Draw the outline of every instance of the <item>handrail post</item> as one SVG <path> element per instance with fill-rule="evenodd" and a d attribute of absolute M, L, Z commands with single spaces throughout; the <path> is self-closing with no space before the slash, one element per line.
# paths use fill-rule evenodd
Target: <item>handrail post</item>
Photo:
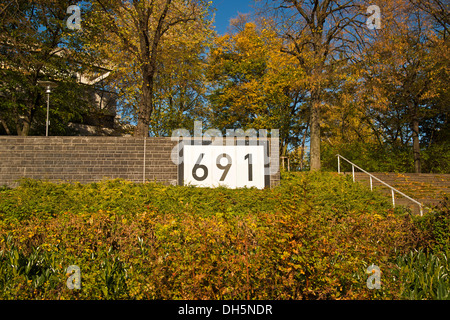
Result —
<path fill-rule="evenodd" d="M 337 155 L 338 165 L 338 174 L 340 174 L 340 157 L 341 156 Z"/>
<path fill-rule="evenodd" d="M 392 198 L 393 208 L 395 208 L 395 198 L 394 191 L 391 187 Z"/>
<path fill-rule="evenodd" d="M 377 180 L 379 182 L 387 187 L 391 189 L 393 207 L 395 208 L 395 192 L 399 193 L 399 194 L 413 202 L 419 205 L 420 213 L 421 216 L 423 216 L 423 204 L 413 199 L 402 192 L 389 185 L 381 180 L 375 176 L 366 171 L 347 159 L 338 154 L 337 153 L 338 161 L 338 171 L 340 174 L 340 158 L 341 158 L 348 163 L 352 165 L 352 172 L 353 182 L 355 182 L 355 167 L 370 177 L 370 179 L 371 191 L 373 188 L 373 179 Z"/>

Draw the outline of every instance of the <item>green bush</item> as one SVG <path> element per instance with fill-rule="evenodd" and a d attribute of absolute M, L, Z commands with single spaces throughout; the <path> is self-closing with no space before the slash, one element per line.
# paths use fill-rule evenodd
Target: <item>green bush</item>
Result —
<path fill-rule="evenodd" d="M 423 217 L 415 217 L 415 224 L 422 234 L 424 238 L 423 243 L 423 248 L 428 251 L 437 252 L 450 252 L 450 199 L 448 195 L 446 195 L 439 205 L 434 208 L 431 212 Z"/>
<path fill-rule="evenodd" d="M 324 143 L 321 150 L 322 169 L 326 171 L 337 171 L 337 161 L 336 154 L 340 154 L 365 170 L 371 172 L 399 172 L 401 173 L 414 172 L 414 158 L 411 146 L 394 146 L 386 144 L 381 145 L 372 143 L 362 142 L 353 142 L 334 146 Z M 423 173 L 450 173 L 450 143 L 445 143 L 441 144 L 434 144 L 427 148 L 421 149 L 421 164 Z M 351 171 L 351 165 L 341 160 L 341 171 Z"/>
<path fill-rule="evenodd" d="M 446 141 L 438 144 L 433 144 L 422 152 L 421 156 L 423 160 L 422 169 L 423 172 L 438 173 L 450 173 L 450 142 Z"/>
<path fill-rule="evenodd" d="M 5 297 L 26 298 L 31 295 L 43 297 L 42 292 L 50 293 L 54 292 L 61 287 L 62 273 L 58 269 L 54 257 L 50 255 L 39 247 L 34 247 L 28 252 L 21 251 L 12 241 L 12 236 L 4 236 L 3 242 L 5 247 L 0 251 L 0 287 Z"/>
<path fill-rule="evenodd" d="M 356 142 L 336 146 L 332 146 L 328 144 L 324 144 L 321 152 L 322 164 L 323 170 L 332 171 L 337 171 L 337 153 L 351 161 L 365 170 L 371 172 L 414 172 L 414 164 L 413 160 L 412 149 L 407 147 L 395 147 L 388 145 L 384 145 Z M 351 165 L 344 161 L 341 161 L 341 171 L 351 171 Z"/>
<path fill-rule="evenodd" d="M 448 254 L 441 252 L 436 254 L 430 253 L 426 253 L 421 250 L 417 251 L 412 251 L 405 255 L 398 257 L 396 261 L 396 266 L 398 269 L 395 273 L 401 284 L 401 297 L 406 299 L 421 300 L 425 299 L 440 300 L 450 300 L 450 280 L 449 276 L 450 270 L 450 264 L 448 260 Z"/>
<path fill-rule="evenodd" d="M 271 189 L 238 189 L 167 186 L 154 183 L 138 184 L 118 180 L 87 184 L 54 184 L 46 182 L 25 180 L 18 188 L 0 191 L 0 263 L 0 299 L 298 299 L 388 299 L 401 297 L 401 284 L 395 275 L 397 256 L 406 254 L 419 245 L 418 229 L 411 216 L 400 209 L 392 210 L 388 200 L 345 177 L 331 173 L 317 172 L 299 174 L 283 173 L 281 186 Z M 366 287 L 367 265 L 377 264 L 383 272 L 382 290 L 370 290 Z M 66 285 L 67 277 L 65 271 L 72 264 L 81 268 L 81 290 L 69 290 Z M 18 254 L 19 263 L 9 263 Z M 25 272 L 28 264 L 33 271 Z"/>

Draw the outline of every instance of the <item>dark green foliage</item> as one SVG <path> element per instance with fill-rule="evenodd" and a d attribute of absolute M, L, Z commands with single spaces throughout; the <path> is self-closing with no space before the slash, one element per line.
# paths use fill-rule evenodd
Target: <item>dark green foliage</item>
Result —
<path fill-rule="evenodd" d="M 449 276 L 450 270 L 450 264 L 448 258 L 448 253 L 440 252 L 436 254 L 430 253 L 426 253 L 421 250 L 419 251 L 412 251 L 405 255 L 398 257 L 396 261 L 396 265 L 398 269 L 394 274 L 401 280 L 401 298 L 417 300 L 429 299 L 434 300 L 450 300 L 450 280 Z"/>
<path fill-rule="evenodd" d="M 237 189 L 166 186 L 154 183 L 138 184 L 118 180 L 87 184 L 55 184 L 24 179 L 19 187 L 0 191 L 0 290 L 0 299 L 21 299 L 395 299 L 421 297 L 431 299 L 445 297 L 447 283 L 443 282 L 440 294 L 412 295 L 408 293 L 417 282 L 406 267 L 408 254 L 417 248 L 433 245 L 434 255 L 438 255 L 445 232 L 440 215 L 417 221 L 399 207 L 394 211 L 384 197 L 352 182 L 349 178 L 330 173 L 319 172 L 299 174 L 283 173 L 281 186 L 271 189 Z M 382 271 L 382 290 L 368 290 L 366 268 L 372 264 L 378 265 Z M 66 286 L 67 276 L 65 271 L 72 264 L 81 268 L 81 290 L 69 290 Z M 446 281 L 440 272 L 425 277 Z M 434 261 L 432 273 L 440 268 Z M 437 243 L 430 241 L 432 234 Z"/>
<path fill-rule="evenodd" d="M 334 147 L 323 143 L 321 157 L 324 171 L 337 171 L 337 161 L 336 154 L 340 154 L 365 170 L 371 172 L 399 172 L 403 173 L 414 172 L 414 165 L 412 149 L 408 146 L 394 146 L 387 144 L 372 144 L 365 142 L 354 142 L 352 143 L 344 144 Z M 421 153 L 422 163 L 422 173 L 450 173 L 450 148 L 447 142 L 442 144 L 435 144 L 423 149 Z M 351 166 L 343 161 L 341 171 L 351 171 Z"/>
<path fill-rule="evenodd" d="M 426 249 L 435 252 L 450 252 L 450 199 L 448 194 L 441 203 L 437 207 L 424 217 L 416 217 L 416 224 L 423 234 L 425 238 Z"/>

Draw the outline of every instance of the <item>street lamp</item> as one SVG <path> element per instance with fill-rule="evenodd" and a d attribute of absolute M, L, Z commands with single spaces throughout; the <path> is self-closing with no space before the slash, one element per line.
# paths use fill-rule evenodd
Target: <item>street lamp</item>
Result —
<path fill-rule="evenodd" d="M 46 89 L 45 93 L 47 94 L 47 106 L 46 125 L 46 137 L 48 137 L 49 119 L 49 97 L 51 92 L 51 88 L 54 87 L 56 87 L 56 85 L 54 82 L 50 81 L 38 81 L 38 84 L 41 86 L 45 87 Z"/>

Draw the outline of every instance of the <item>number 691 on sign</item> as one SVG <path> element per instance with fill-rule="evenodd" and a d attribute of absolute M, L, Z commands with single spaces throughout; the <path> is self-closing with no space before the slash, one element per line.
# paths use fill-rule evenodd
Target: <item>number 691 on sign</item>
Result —
<path fill-rule="evenodd" d="M 223 186 L 231 188 L 254 187 L 263 189 L 265 185 L 264 172 L 264 146 L 244 146 L 184 145 L 184 169 L 183 177 L 185 185 L 194 185 L 204 187 L 212 187 Z"/>

